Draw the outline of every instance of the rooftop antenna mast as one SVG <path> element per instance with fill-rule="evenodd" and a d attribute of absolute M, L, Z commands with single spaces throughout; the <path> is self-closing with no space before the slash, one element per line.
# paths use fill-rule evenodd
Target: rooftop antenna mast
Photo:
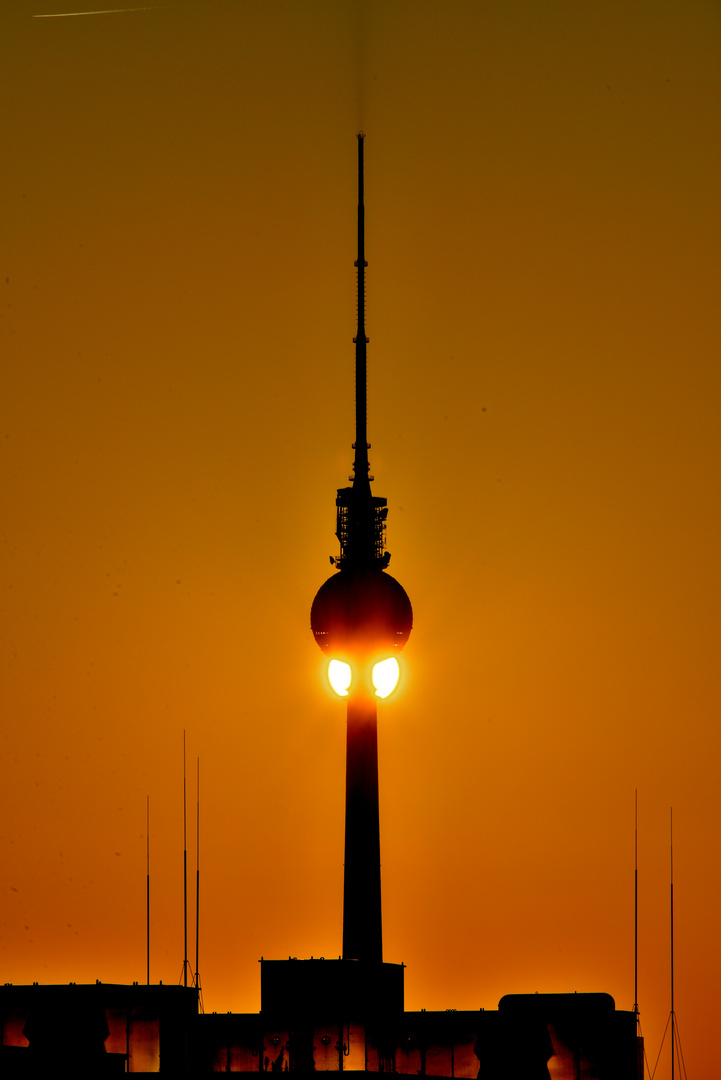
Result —
<path fill-rule="evenodd" d="M 674 1080 L 675 1069 L 677 1029 L 675 1013 L 674 993 L 675 989 L 674 962 L 674 894 L 673 871 L 673 808 L 670 812 L 670 974 L 671 1008 L 670 1012 L 671 1032 L 671 1080 Z"/>
<path fill-rule="evenodd" d="M 150 986 L 150 855 L 149 832 L 149 794 L 146 798 L 146 971 L 147 985 Z"/>
<path fill-rule="evenodd" d="M 686 1078 L 686 1071 L 675 1012 L 674 929 L 674 893 L 673 870 L 673 811 L 671 807 L 670 816 L 670 958 L 670 993 L 671 999 L 670 1010 L 652 1076 L 655 1074 L 670 1024 L 671 1034 L 671 1080 L 675 1080 L 677 1061 L 679 1066 L 679 1074 Z"/>
<path fill-rule="evenodd" d="M 188 913 L 187 848 L 187 809 L 186 786 L 186 733 L 184 729 L 183 736 L 183 823 L 184 845 L 184 955 L 182 975 L 183 986 L 187 988 L 189 967 L 188 954 Z"/>
<path fill-rule="evenodd" d="M 638 791 L 636 788 L 635 793 L 635 859 L 634 882 L 634 1004 L 633 1008 L 636 1019 L 637 1029 L 639 1024 L 638 987 Z"/>
<path fill-rule="evenodd" d="M 644 1040 L 641 1032 L 640 1013 L 638 1002 L 638 789 L 635 789 L 635 821 L 634 844 L 634 1001 L 633 1010 L 636 1022 L 636 1034 L 638 1058 L 639 1077 L 645 1076 L 644 1065 L 646 1061 Z"/>
<path fill-rule="evenodd" d="M 198 992 L 200 1005 L 202 1010 L 202 995 L 199 970 L 199 897 L 200 893 L 199 882 L 199 835 L 200 813 L 199 784 L 199 756 L 197 762 L 197 793 L 196 816 L 196 930 L 195 953 L 195 971 L 194 984 Z"/>

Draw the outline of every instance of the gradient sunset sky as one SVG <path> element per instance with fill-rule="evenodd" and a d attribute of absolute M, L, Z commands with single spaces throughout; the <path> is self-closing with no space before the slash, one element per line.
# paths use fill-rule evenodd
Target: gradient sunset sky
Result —
<path fill-rule="evenodd" d="M 259 1009 L 259 957 L 337 956 L 341 947 L 345 707 L 325 686 L 325 662 L 309 631 L 309 606 L 336 553 L 334 498 L 352 466 L 356 130 L 365 129 L 370 454 L 375 494 L 388 497 L 390 571 L 408 590 L 416 615 L 398 692 L 378 709 L 385 959 L 405 963 L 407 1008 L 495 1008 L 503 993 L 608 991 L 622 1009 L 633 1008 L 634 791 L 638 790 L 640 911 L 639 1006 L 652 1066 L 669 1011 L 669 816 L 673 806 L 676 925 L 676 1010 L 689 1077 L 721 1076 L 721 896 L 720 475 L 721 7 L 711 0 L 497 0 L 196 0 L 107 15 L 33 18 L 104 5 L 10 0 L 2 5 L 1 343 L 3 476 L 0 983 L 145 980 L 146 797 L 151 814 L 152 981 L 178 982 L 183 957 L 182 754 L 186 730 L 191 818 L 195 815 L 195 757 L 201 757 L 201 971 L 206 1011 Z M 671 1075 L 667 1051 L 656 1078 Z"/>

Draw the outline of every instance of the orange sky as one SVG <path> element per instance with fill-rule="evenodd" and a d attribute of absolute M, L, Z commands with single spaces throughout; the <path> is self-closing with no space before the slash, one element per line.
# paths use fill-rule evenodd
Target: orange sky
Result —
<path fill-rule="evenodd" d="M 379 709 L 385 958 L 405 964 L 408 1008 L 493 1008 L 505 992 L 609 991 L 621 1008 L 633 1007 L 633 790 L 640 801 L 640 1008 L 652 1064 L 668 1013 L 668 823 L 674 805 L 677 1013 L 688 1073 L 701 1080 L 721 1075 L 718 1028 L 721 894 L 719 750 L 719 148 L 721 11 L 713 2 L 400 2 L 172 0 L 154 11 L 58 19 L 30 17 L 69 9 L 55 0 L 11 0 L 3 6 L 2 322 L 2 773 L 3 871 L 0 892 L 0 981 L 128 981 L 145 978 L 145 806 L 150 795 L 153 875 L 152 979 L 177 982 L 182 964 L 182 737 L 187 730 L 189 771 L 202 758 L 202 975 L 207 1009 L 258 1010 L 260 957 L 338 955 L 341 931 L 345 707 L 324 689 L 323 660 L 309 633 L 309 606 L 335 552 L 334 495 L 351 470 L 356 129 L 366 129 L 370 443 L 375 494 L 388 497 L 391 571 L 407 589 L 416 610 L 401 691 Z"/>

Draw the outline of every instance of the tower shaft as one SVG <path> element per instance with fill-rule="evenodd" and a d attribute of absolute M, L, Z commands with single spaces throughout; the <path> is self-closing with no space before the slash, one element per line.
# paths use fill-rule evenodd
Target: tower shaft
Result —
<path fill-rule="evenodd" d="M 375 701 L 359 694 L 348 700 L 347 713 L 346 801 L 343 930 L 343 958 L 382 963 L 382 932 L 377 734 L 377 711 Z"/>

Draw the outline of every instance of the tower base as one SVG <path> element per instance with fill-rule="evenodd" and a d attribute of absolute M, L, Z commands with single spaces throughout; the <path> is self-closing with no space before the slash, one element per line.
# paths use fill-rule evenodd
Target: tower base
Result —
<path fill-rule="evenodd" d="M 336 959 L 319 959 L 261 960 L 261 1013 L 291 1018 L 306 1014 L 331 1020 L 350 1017 L 401 1016 L 404 1010 L 404 965 Z"/>

